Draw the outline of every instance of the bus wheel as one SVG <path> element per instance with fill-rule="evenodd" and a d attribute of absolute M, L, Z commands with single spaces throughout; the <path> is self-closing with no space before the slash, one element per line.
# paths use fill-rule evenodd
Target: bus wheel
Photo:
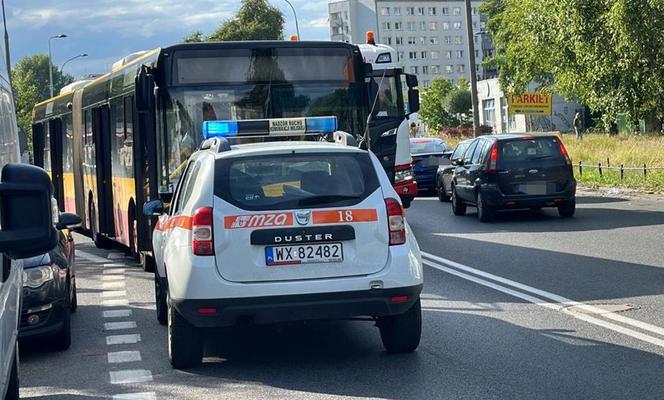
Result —
<path fill-rule="evenodd" d="M 90 222 L 90 229 L 91 237 L 94 243 L 97 248 L 102 249 L 108 248 L 108 244 L 103 236 L 99 233 L 98 228 L 97 217 L 95 208 L 93 204 L 90 204 L 89 208 Z"/>
<path fill-rule="evenodd" d="M 128 223 L 129 231 L 129 247 L 130 255 L 134 258 L 138 258 L 138 235 L 137 222 L 130 210 L 129 225 Z"/>

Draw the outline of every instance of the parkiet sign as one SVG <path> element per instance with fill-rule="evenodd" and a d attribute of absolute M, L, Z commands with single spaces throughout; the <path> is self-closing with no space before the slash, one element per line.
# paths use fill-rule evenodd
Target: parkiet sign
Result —
<path fill-rule="evenodd" d="M 524 93 L 520 95 L 509 95 L 509 114 L 551 115 L 552 111 L 552 97 L 550 94 L 534 93 Z"/>

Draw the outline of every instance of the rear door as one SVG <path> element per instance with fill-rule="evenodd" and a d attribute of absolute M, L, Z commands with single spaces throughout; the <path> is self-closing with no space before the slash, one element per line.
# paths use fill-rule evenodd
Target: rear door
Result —
<path fill-rule="evenodd" d="M 229 281 L 240 282 L 257 282 L 329 278 L 372 274 L 384 268 L 388 257 L 388 239 L 387 213 L 382 191 L 368 154 L 360 151 L 341 151 L 318 153 L 292 151 L 286 154 L 225 158 L 216 160 L 215 171 L 214 225 L 216 263 L 220 275 Z"/>
<path fill-rule="evenodd" d="M 463 158 L 463 164 L 458 167 L 455 172 L 456 176 L 456 181 L 457 195 L 463 199 L 469 201 L 474 201 L 474 196 L 470 196 L 471 190 L 470 172 L 472 156 L 478 144 L 478 140 L 474 140 L 465 152 Z"/>
<path fill-rule="evenodd" d="M 507 195 L 548 195 L 563 191 L 572 175 L 571 168 L 561 150 L 561 142 L 557 137 L 544 136 L 542 137 L 528 137 L 509 140 L 499 142 L 497 167 L 498 171 L 498 183 L 502 192 Z"/>

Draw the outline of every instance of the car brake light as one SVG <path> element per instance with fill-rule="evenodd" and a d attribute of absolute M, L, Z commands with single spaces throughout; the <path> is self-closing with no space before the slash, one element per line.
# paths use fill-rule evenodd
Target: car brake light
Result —
<path fill-rule="evenodd" d="M 213 228 L 213 209 L 209 207 L 197 209 L 193 216 L 192 227 L 192 249 L 194 254 L 202 256 L 214 255 Z"/>
<path fill-rule="evenodd" d="M 388 217 L 389 241 L 390 246 L 404 244 L 406 241 L 405 222 L 403 209 L 400 203 L 396 200 L 392 198 L 387 198 L 385 201 Z"/>
<path fill-rule="evenodd" d="M 497 171 L 498 148 L 498 146 L 497 141 L 496 143 L 494 143 L 491 149 L 489 160 L 488 171 L 491 174 L 495 174 Z"/>
<path fill-rule="evenodd" d="M 567 151 L 566 148 L 562 142 L 559 142 L 560 148 L 560 150 L 564 157 L 567 165 L 571 165 L 571 160 Z"/>

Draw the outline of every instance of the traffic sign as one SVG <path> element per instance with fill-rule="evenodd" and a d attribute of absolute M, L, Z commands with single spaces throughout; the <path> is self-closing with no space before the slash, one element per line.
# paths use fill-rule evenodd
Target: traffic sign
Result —
<path fill-rule="evenodd" d="M 552 115 L 552 95 L 539 93 L 524 93 L 520 95 L 509 95 L 509 114 L 515 114 L 540 115 Z"/>

